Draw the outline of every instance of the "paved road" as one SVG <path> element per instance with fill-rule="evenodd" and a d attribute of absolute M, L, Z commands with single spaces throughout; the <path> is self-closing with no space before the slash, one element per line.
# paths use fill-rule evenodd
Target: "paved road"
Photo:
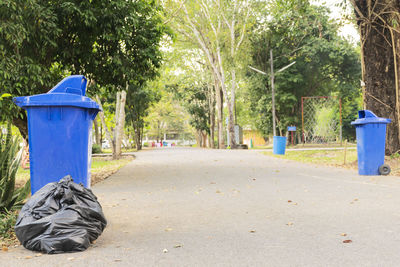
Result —
<path fill-rule="evenodd" d="M 93 190 L 102 204 L 109 224 L 104 233 L 91 248 L 81 253 L 34 256 L 38 254 L 20 247 L 12 249 L 8 252 L 0 252 L 0 266 L 7 266 L 315 266 L 398 266 L 400 261 L 400 179 L 396 177 L 360 177 L 353 171 L 299 164 L 262 155 L 258 151 L 183 149 L 174 148 L 145 151 L 136 154 L 137 158 L 110 178 L 94 186 Z M 351 239 L 351 244 L 342 242 Z"/>

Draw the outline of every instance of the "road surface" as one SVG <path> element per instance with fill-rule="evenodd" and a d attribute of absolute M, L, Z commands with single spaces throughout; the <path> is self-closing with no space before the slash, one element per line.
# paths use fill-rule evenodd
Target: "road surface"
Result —
<path fill-rule="evenodd" d="M 220 150 L 163 148 L 136 153 L 136 159 L 106 180 L 94 186 L 93 190 L 102 205 L 109 224 L 96 243 L 84 252 L 55 255 L 43 255 L 18 247 L 0 253 L 0 266 L 205 266 L 398 266 L 400 261 L 400 181 L 399 177 L 358 176 L 356 171 L 302 164 L 266 156 L 255 150 Z"/>

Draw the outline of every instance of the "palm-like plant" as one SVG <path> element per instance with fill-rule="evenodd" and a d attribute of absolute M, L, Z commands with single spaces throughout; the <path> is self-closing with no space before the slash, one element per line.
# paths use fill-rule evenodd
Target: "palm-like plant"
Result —
<path fill-rule="evenodd" d="M 19 138 L 12 136 L 11 128 L 11 124 L 9 122 L 7 125 L 7 134 L 0 133 L 0 213 L 11 209 L 15 206 L 21 205 L 26 198 L 30 192 L 30 181 L 27 182 L 24 187 L 16 189 L 15 186 L 16 175 L 21 159 L 22 154 L 22 150 L 19 146 Z"/>

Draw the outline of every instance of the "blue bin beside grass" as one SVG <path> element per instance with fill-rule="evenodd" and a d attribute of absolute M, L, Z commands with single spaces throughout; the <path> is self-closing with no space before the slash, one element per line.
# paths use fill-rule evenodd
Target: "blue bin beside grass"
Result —
<path fill-rule="evenodd" d="M 90 188 L 90 182 L 91 152 L 92 146 L 92 123 L 97 114 L 100 110 L 99 106 L 96 102 L 85 96 L 87 80 L 83 75 L 73 75 L 64 79 L 46 94 L 42 94 L 30 96 L 18 97 L 13 99 L 15 104 L 27 110 L 28 122 L 30 165 L 31 189 L 32 195 L 47 183 L 57 181 L 66 175 L 71 175 L 76 183 L 82 183 L 85 187 Z"/>
<path fill-rule="evenodd" d="M 360 175 L 379 175 L 380 173 L 379 168 L 384 165 L 385 151 L 386 130 L 387 124 L 391 122 L 391 120 L 386 118 L 381 118 L 375 115 L 372 111 L 366 110 L 362 110 L 358 112 L 359 118 L 350 123 L 356 127 L 357 148 L 358 164 L 358 171 Z"/>
<path fill-rule="evenodd" d="M 273 154 L 282 155 L 286 154 L 285 153 L 287 138 L 282 136 L 273 136 Z"/>

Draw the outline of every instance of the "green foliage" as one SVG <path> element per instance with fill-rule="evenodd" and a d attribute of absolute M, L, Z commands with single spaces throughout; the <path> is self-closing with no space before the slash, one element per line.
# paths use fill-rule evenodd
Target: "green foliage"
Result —
<path fill-rule="evenodd" d="M 329 20 L 328 13 L 325 8 L 310 5 L 308 1 L 304 0 L 281 1 L 275 0 L 267 7 L 269 12 L 260 9 L 260 23 L 254 28 L 254 32 L 251 38 L 252 48 L 253 66 L 268 73 L 270 73 L 269 50 L 273 48 L 274 56 L 274 65 L 275 71 L 296 60 L 296 64 L 276 75 L 275 81 L 276 93 L 276 111 L 278 122 L 278 129 L 284 132 L 288 125 L 294 125 L 301 126 L 301 96 L 329 96 L 334 94 L 343 99 L 343 118 L 347 118 L 356 113 L 357 107 L 356 103 L 360 94 L 359 81 L 361 74 L 358 51 L 349 43 L 337 35 L 338 26 L 333 22 Z M 250 103 L 250 111 L 255 119 L 257 128 L 266 136 L 272 132 L 271 107 L 271 92 L 269 78 L 249 70 L 249 81 L 250 85 L 247 98 Z M 350 128 L 344 128 L 344 136 L 354 135 Z M 263 15 L 268 13 L 268 18 Z M 347 119 L 343 123 L 348 123 Z"/>
<path fill-rule="evenodd" d="M 30 193 L 30 182 L 27 182 L 24 187 L 17 189 L 15 187 L 15 180 L 17 171 L 20 163 L 22 152 L 19 147 L 19 143 L 20 141 L 17 137 L 13 137 L 11 131 L 11 125 L 12 124 L 8 123 L 7 132 L 6 134 L 0 133 L 0 213 L 10 209 L 17 205 L 20 205 Z"/>
<path fill-rule="evenodd" d="M 10 239 L 14 237 L 13 228 L 15 225 L 17 217 L 17 213 L 18 212 L 5 210 L 4 212 L 0 213 L 0 238 Z"/>
<path fill-rule="evenodd" d="M 189 135 L 192 132 L 188 124 L 189 119 L 188 115 L 178 101 L 173 97 L 172 93 L 162 92 L 162 96 L 161 100 L 149 109 L 149 114 L 144 121 L 148 124 L 147 125 L 146 133 L 148 134 L 150 138 L 153 138 L 159 141 L 164 138 L 164 134 L 173 133 L 183 136 Z"/>
<path fill-rule="evenodd" d="M 101 146 L 102 145 L 97 144 L 93 144 L 92 147 L 92 154 L 98 154 L 102 153 Z"/>
<path fill-rule="evenodd" d="M 332 127 L 330 126 L 330 122 L 334 120 L 336 113 L 334 108 L 332 107 L 325 107 L 323 106 L 321 107 L 317 109 L 316 108 L 317 112 L 315 115 L 316 119 L 316 128 L 314 131 L 314 135 L 326 137 L 326 138 L 331 139 L 337 134 L 333 130 L 332 132 Z"/>
<path fill-rule="evenodd" d="M 14 96 L 18 96 L 45 93 L 64 77 L 70 74 L 83 74 L 98 85 L 88 88 L 88 93 L 93 95 L 98 92 L 99 88 L 107 88 L 106 93 L 114 92 L 125 88 L 128 83 L 140 89 L 147 80 L 154 78 L 161 63 L 160 39 L 168 29 L 162 22 L 161 9 L 156 1 L 141 0 L 135 1 L 116 0 L 112 1 L 92 0 L 94 1 L 62 0 L 41 1 L 37 0 L 2 0 L 0 4 L 0 54 L 2 59 L 0 63 L 0 90 Z M 26 121 L 25 111 L 19 110 L 11 101 L 0 101 L 0 122 L 11 118 Z"/>

